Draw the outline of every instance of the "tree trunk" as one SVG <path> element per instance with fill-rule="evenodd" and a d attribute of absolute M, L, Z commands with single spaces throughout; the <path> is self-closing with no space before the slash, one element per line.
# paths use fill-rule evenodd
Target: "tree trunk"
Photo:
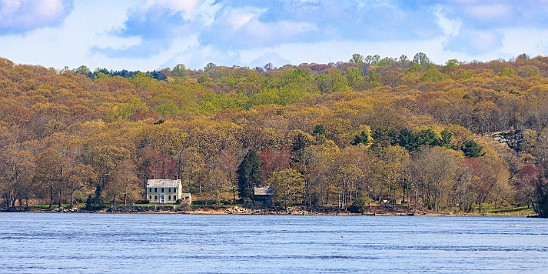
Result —
<path fill-rule="evenodd" d="M 73 206 L 73 200 L 74 202 L 73 197 L 73 192 L 75 191 L 70 191 L 70 203 L 69 208 L 71 208 L 72 210 Z"/>
<path fill-rule="evenodd" d="M 50 183 L 50 187 L 49 188 L 50 192 L 49 195 L 50 193 L 49 198 L 49 205 L 48 209 L 52 209 L 53 199 L 53 183 Z"/>
<path fill-rule="evenodd" d="M 60 185 L 61 185 L 61 181 L 59 186 L 58 189 L 58 208 L 61 208 L 62 206 L 62 187 Z"/>

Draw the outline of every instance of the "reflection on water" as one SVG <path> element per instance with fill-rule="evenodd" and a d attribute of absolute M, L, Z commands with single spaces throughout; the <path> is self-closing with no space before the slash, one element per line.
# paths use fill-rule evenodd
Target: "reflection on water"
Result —
<path fill-rule="evenodd" d="M 513 273 L 517 272 L 548 273 L 548 219 L 490 217 L 383 217 L 361 216 L 320 216 L 156 215 L 143 214 L 127 215 L 32 213 L 0 213 L 0 273 L 179 273 L 183 272 L 202 273 L 240 273 L 397 272 L 445 272 L 461 273 L 480 272 Z"/>

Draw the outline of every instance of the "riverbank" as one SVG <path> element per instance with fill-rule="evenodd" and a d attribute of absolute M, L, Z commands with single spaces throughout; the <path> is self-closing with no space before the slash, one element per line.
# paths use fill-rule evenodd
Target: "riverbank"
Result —
<path fill-rule="evenodd" d="M 230 206 L 232 207 L 220 206 L 182 207 L 167 205 L 158 205 L 134 206 L 113 206 L 91 210 L 87 210 L 83 207 L 63 208 L 56 208 L 50 209 L 42 207 L 18 208 L 7 210 L 1 210 L 0 212 L 46 212 L 69 213 L 92 213 L 115 214 L 182 214 L 205 215 L 301 215 L 328 216 L 358 216 L 362 215 L 369 216 L 513 216 L 532 217 L 537 215 L 532 210 L 525 207 L 504 209 L 491 210 L 483 212 L 437 212 L 425 210 L 410 211 L 403 207 L 394 209 L 389 207 L 372 207 L 365 212 L 351 212 L 346 210 L 334 208 L 316 208 L 310 209 L 303 207 L 293 207 L 286 210 L 279 208 L 260 208 L 254 207 L 250 208 L 238 206 Z"/>

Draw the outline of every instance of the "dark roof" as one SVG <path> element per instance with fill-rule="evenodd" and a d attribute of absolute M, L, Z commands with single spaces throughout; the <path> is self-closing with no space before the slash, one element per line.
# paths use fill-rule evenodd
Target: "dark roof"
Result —
<path fill-rule="evenodd" d="M 257 196 L 270 196 L 274 194 L 274 189 L 270 187 L 254 187 L 254 195 Z"/>

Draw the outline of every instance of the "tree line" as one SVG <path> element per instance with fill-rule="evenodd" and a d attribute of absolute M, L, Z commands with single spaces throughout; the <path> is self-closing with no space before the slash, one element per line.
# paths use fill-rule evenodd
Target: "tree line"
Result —
<path fill-rule="evenodd" d="M 0 190 L 4 208 L 45 203 L 51 206 L 81 202 L 131 203 L 143 199 L 144 184 L 148 178 L 181 178 L 185 186 L 200 202 L 225 203 L 252 198 L 252 186 L 274 186 L 276 202 L 284 206 L 336 207 L 345 209 L 371 201 L 403 199 L 419 209 L 465 211 L 481 210 L 485 203 L 499 207 L 529 205 L 542 214 L 547 204 L 546 167 L 548 75 L 548 57 L 519 55 L 516 59 L 465 63 L 450 59 L 445 65 L 432 64 L 425 54 L 419 53 L 412 58 L 385 58 L 355 54 L 349 61 L 326 64 L 305 64 L 275 68 L 269 64 L 261 68 L 227 67 L 209 64 L 202 70 L 189 70 L 182 65 L 150 73 L 98 69 L 94 73 L 85 67 L 58 71 L 38 66 L 17 65 L 6 59 L 0 59 L 0 171 Z"/>

